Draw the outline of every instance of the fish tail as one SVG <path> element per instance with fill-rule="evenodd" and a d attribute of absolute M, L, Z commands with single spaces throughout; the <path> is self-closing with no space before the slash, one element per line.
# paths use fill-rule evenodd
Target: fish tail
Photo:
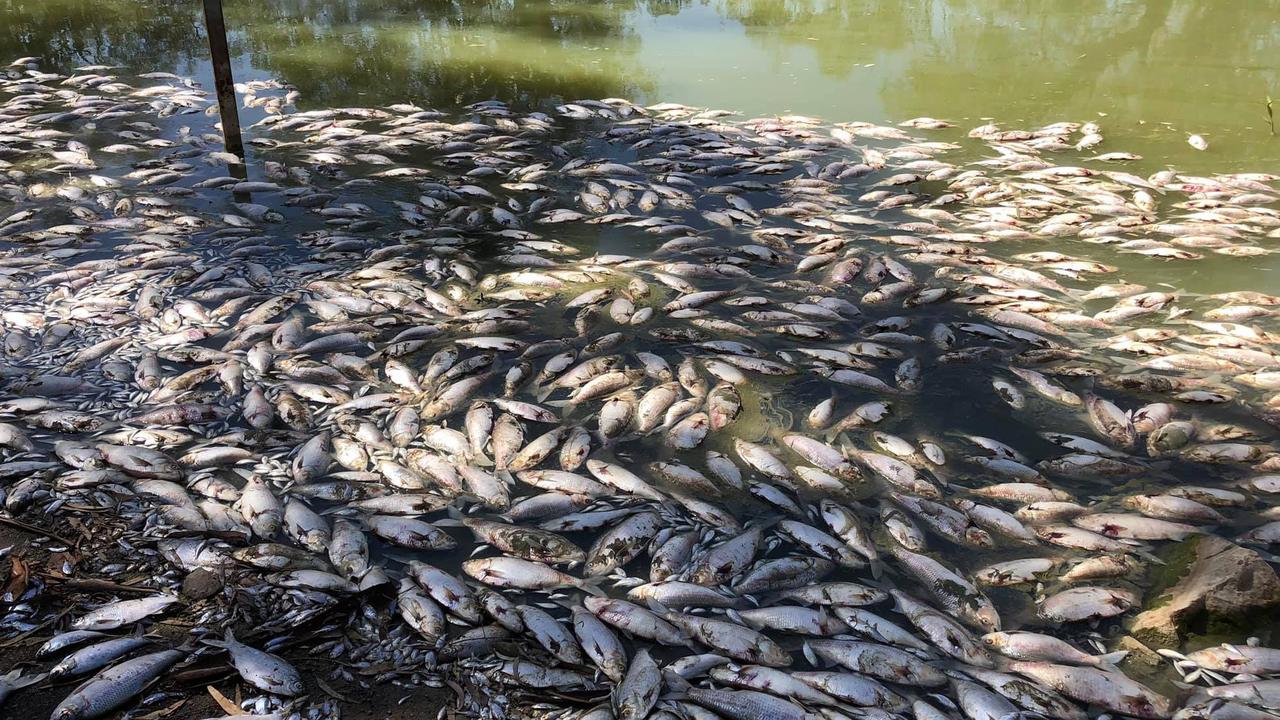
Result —
<path fill-rule="evenodd" d="M 226 628 L 224 635 L 224 639 L 220 640 L 212 639 L 204 639 L 202 642 L 208 645 L 219 648 L 229 648 L 238 642 L 237 641 L 231 628 Z"/>
<path fill-rule="evenodd" d="M 578 580 L 575 584 L 577 588 L 591 595 L 602 597 L 607 597 L 607 593 L 598 586 L 608 577 L 606 576 L 598 576 L 596 577 L 591 577 Z"/>
<path fill-rule="evenodd" d="M 438 526 L 442 525 L 452 527 L 458 527 L 463 525 L 463 521 L 465 517 L 461 510 L 455 504 L 451 504 L 446 508 L 448 516 L 448 520 L 437 520 L 432 523 Z"/>
<path fill-rule="evenodd" d="M 1094 656 L 1100 668 L 1114 668 L 1114 665 L 1124 659 L 1130 652 L 1126 650 L 1113 652 Z"/>
<path fill-rule="evenodd" d="M 48 675 L 48 673 L 37 673 L 25 676 L 22 675 L 22 669 L 15 669 L 5 674 L 0 676 L 0 682 L 6 687 L 8 691 L 15 691 L 37 683 L 43 681 Z"/>
<path fill-rule="evenodd" d="M 673 699 L 679 699 L 685 696 L 692 686 L 686 679 L 675 672 L 670 670 L 663 670 L 662 675 L 668 689 L 667 696 Z"/>

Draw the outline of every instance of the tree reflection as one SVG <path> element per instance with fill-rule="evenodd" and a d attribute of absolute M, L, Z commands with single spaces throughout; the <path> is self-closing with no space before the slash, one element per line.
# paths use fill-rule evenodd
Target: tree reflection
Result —
<path fill-rule="evenodd" d="M 136 0 L 132 2 L 69 0 L 0 0 L 0 57 L 6 62 L 19 56 L 41 56 L 48 67 L 70 68 L 81 65 L 104 63 L 127 65 L 138 71 L 183 69 L 190 66 L 193 51 L 203 47 L 203 32 L 198 3 L 163 0 Z"/>
<path fill-rule="evenodd" d="M 640 40 L 629 30 L 634 13 L 671 14 L 686 6 L 689 0 L 452 0 L 446 3 L 417 0 L 224 0 L 233 54 L 248 58 L 253 66 L 299 87 L 306 102 L 328 105 L 363 104 L 409 101 L 444 106 L 492 98 L 534 104 L 553 98 L 632 96 L 652 89 L 654 83 L 634 61 Z M 95 63 L 122 64 L 139 71 L 162 69 L 189 72 L 208 58 L 198 2 L 162 0 L 0 0 L 0 53 L 7 58 L 29 55 L 44 56 L 47 67 L 66 68 Z"/>
<path fill-rule="evenodd" d="M 445 105 L 495 98 L 533 104 L 551 97 L 572 98 L 634 95 L 652 88 L 653 83 L 633 60 L 640 41 L 629 29 L 629 15 L 639 11 L 671 14 L 689 0 L 612 0 L 590 3 L 562 0 L 460 0 L 425 3 L 413 0 L 280 0 L 265 3 L 254 0 L 236 1 L 227 8 L 233 25 L 243 28 L 233 40 L 233 47 L 250 56 L 255 66 L 270 70 L 297 86 L 305 97 L 327 104 L 349 104 L 403 100 Z"/>
<path fill-rule="evenodd" d="M 916 2 L 883 3 L 879 2 L 832 0 L 721 0 L 720 11 L 726 16 L 742 23 L 753 40 L 773 53 L 779 53 L 794 44 L 812 46 L 817 54 L 820 70 L 827 75 L 844 76 L 858 64 L 866 62 L 869 50 L 896 50 L 911 43 L 911 34 L 929 23 L 924 15 L 929 9 Z"/>
<path fill-rule="evenodd" d="M 836 117 L 900 119 L 921 114 L 957 117 L 997 116 L 1007 120 L 1055 120 L 1065 110 L 1106 110 L 1133 120 L 1187 122 L 1214 119 L 1221 125 L 1259 123 L 1263 97 L 1280 94 L 1279 48 L 1271 18 L 1280 17 L 1280 0 L 1215 3 L 1198 0 L 1081 0 L 1071 3 L 1035 3 L 1019 0 L 699 0 L 696 11 L 732 22 L 689 32 L 707 48 L 679 48 L 688 65 L 672 66 L 657 78 L 647 69 L 662 38 L 638 34 L 649 18 L 690 10 L 691 0 L 225 0 L 233 50 L 255 67 L 299 87 L 304 105 L 360 105 L 407 101 L 442 107 L 491 98 L 533 104 L 556 98 L 659 96 L 684 87 L 683 101 L 773 113 L 789 107 Z M 100 62 L 126 64 L 132 69 L 190 71 L 207 60 L 198 0 L 0 0 L 0 56 L 40 55 L 59 69 Z"/>
<path fill-rule="evenodd" d="M 1094 106 L 1099 109 L 1124 107 L 1153 121 L 1204 112 L 1188 99 L 1189 90 L 1212 102 L 1260 98 L 1280 84 L 1275 24 L 1258 19 L 1280 17 L 1280 2 L 1205 3 L 1198 0 L 1092 0 L 1048 5 L 1017 0 L 918 0 L 890 3 L 867 0 L 712 0 L 723 14 L 742 23 L 749 37 L 765 51 L 779 54 L 797 47 L 813 48 L 824 76 L 845 78 L 858 63 L 878 63 L 899 69 L 886 73 L 880 95 L 885 107 L 897 118 L 923 113 L 1035 117 L 1056 107 Z M 1189 87 L 1187 74 L 1179 70 L 1207 64 L 1215 79 L 1214 88 Z"/>

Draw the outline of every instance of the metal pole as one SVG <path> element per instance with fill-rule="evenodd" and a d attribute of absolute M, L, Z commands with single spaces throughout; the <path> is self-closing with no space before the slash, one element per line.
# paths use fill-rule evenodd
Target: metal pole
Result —
<path fill-rule="evenodd" d="M 225 147 L 227 151 L 236 155 L 244 162 L 246 158 L 242 140 L 228 44 L 221 0 L 203 0 L 207 34 L 211 52 L 212 66 L 218 100 Z M 246 175 L 246 168 L 242 165 L 238 168 L 233 165 L 230 169 L 238 176 Z"/>

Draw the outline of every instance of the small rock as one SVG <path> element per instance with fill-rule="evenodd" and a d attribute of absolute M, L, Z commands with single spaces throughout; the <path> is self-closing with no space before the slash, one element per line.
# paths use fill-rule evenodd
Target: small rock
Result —
<path fill-rule="evenodd" d="M 1131 629 L 1133 635 L 1154 645 L 1168 647 L 1180 645 L 1188 627 L 1205 617 L 1205 625 L 1220 621 L 1235 622 L 1246 621 L 1250 615 L 1280 605 L 1280 580 L 1271 566 L 1255 552 L 1214 536 L 1203 536 L 1196 544 L 1194 557 L 1180 581 L 1152 600 L 1150 607 L 1136 617 Z"/>
<path fill-rule="evenodd" d="M 1126 634 L 1117 644 L 1116 650 L 1128 651 L 1128 655 L 1121 661 L 1121 665 L 1127 669 L 1140 669 L 1146 671 L 1158 670 L 1163 664 L 1161 656 L 1132 636 Z"/>
<path fill-rule="evenodd" d="M 182 594 L 190 599 L 199 600 L 211 597 L 219 592 L 223 586 L 223 582 L 220 576 L 203 568 L 199 568 L 190 573 L 184 580 L 182 584 Z"/>

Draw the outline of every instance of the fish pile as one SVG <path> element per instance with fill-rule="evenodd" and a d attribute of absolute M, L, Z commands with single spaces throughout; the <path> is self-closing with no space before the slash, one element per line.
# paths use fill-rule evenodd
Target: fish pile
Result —
<path fill-rule="evenodd" d="M 342 663 L 328 678 L 455 687 L 459 711 L 481 717 L 998 720 L 1014 716 L 1082 720 L 1091 709 L 1135 718 L 1273 718 L 1280 707 L 1280 652 L 1252 639 L 1170 656 L 1185 690 L 1129 677 L 1109 640 L 1140 608 L 1162 548 L 1210 532 L 1270 557 L 1280 535 L 1278 296 L 1247 290 L 1205 296 L 1120 281 L 1120 266 L 1266 254 L 1280 237 L 1280 195 L 1270 174 L 1140 176 L 1107 168 L 1134 155 L 1090 152 L 1104 140 L 1097 125 L 1066 122 L 1024 131 L 984 125 L 961 137 L 944 121 L 921 117 L 896 127 L 792 117 L 737 120 L 727 113 L 606 98 L 523 112 L 493 100 L 448 113 L 407 105 L 296 111 L 296 92 L 271 80 L 244 87 L 262 118 L 249 128 L 250 166 L 222 150 L 208 95 L 192 81 L 160 73 L 125 78 L 104 65 L 51 73 L 24 57 L 0 81 L 0 332 L 0 487 L 9 517 L 60 538 L 87 526 L 95 553 L 67 574 L 129 583 L 155 594 L 114 600 L 109 585 L 68 608 L 46 607 L 40 579 L 4 604 L 0 631 L 11 637 L 56 628 L 38 654 L 54 677 L 90 676 L 55 709 L 54 720 L 89 718 L 134 705 L 149 685 L 191 664 L 228 662 L 260 696 L 245 705 L 284 718 L 314 686 L 276 650 L 291 644 Z M 0 695 L 48 688 L 36 667 L 0 677 Z M 190 620 L 183 642 L 135 632 L 164 615 Z M 222 581 L 204 600 L 176 592 L 196 572 Z"/>

